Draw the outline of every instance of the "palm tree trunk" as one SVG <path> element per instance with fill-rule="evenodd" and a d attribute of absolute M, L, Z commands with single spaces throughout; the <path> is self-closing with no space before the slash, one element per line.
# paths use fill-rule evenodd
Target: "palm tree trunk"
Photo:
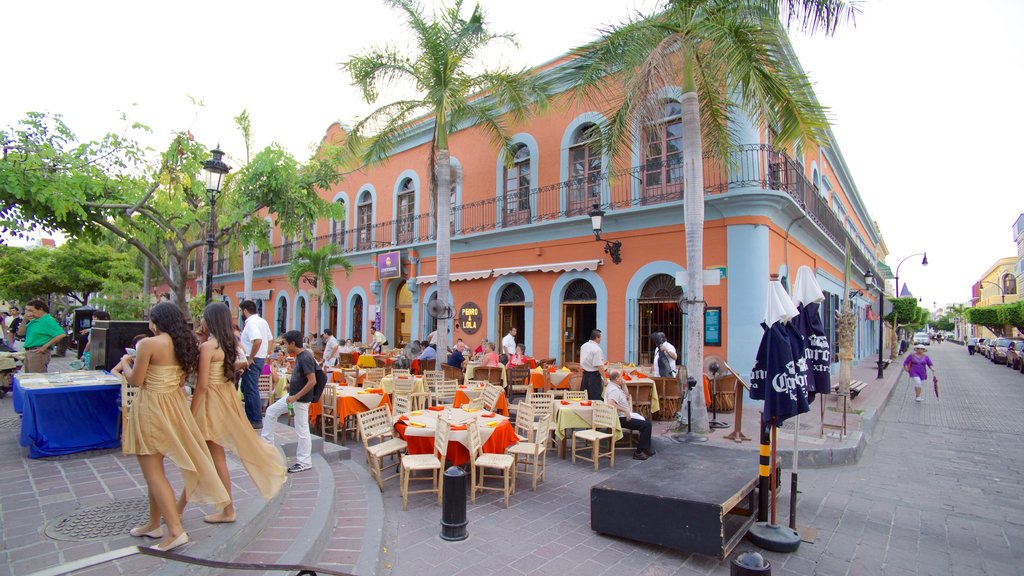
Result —
<path fill-rule="evenodd" d="M 695 91 L 687 91 L 681 99 L 683 131 L 684 209 L 687 278 L 688 292 L 686 296 L 687 325 L 686 363 L 688 376 L 698 378 L 698 384 L 694 389 L 691 404 L 691 425 L 694 432 L 708 433 L 708 417 L 701 380 L 703 372 L 704 338 L 703 251 L 704 209 L 702 149 L 699 100 Z"/>
<path fill-rule="evenodd" d="M 436 263 L 437 295 L 438 301 L 454 308 L 449 291 L 450 261 L 450 231 L 451 207 L 449 199 L 450 191 L 450 156 L 448 148 L 438 148 L 436 152 L 435 176 L 437 183 L 437 195 L 436 208 L 437 218 L 436 241 Z M 436 340 L 438 358 L 446 358 L 448 344 L 447 321 L 439 319 Z"/>

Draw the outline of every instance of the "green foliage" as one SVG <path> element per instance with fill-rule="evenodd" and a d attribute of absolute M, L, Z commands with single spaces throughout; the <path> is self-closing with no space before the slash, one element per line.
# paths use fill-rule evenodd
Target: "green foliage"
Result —
<path fill-rule="evenodd" d="M 343 256 L 338 253 L 337 244 L 327 244 L 316 249 L 303 248 L 298 250 L 294 259 L 290 262 L 287 272 L 287 280 L 296 290 L 300 290 L 300 283 L 304 282 L 311 286 L 313 295 L 321 307 L 325 304 L 330 305 L 335 302 L 334 288 L 333 269 L 337 267 L 344 268 L 347 277 L 353 268 L 351 263 Z"/>
<path fill-rule="evenodd" d="M 195 297 L 188 301 L 187 305 L 189 314 L 193 321 L 194 326 L 198 326 L 206 305 L 204 297 Z"/>
<path fill-rule="evenodd" d="M 140 293 L 141 273 L 129 253 L 108 244 L 79 239 L 70 241 L 56 248 L 22 248 L 0 247 L 0 298 L 22 301 L 51 294 L 65 296 L 80 305 L 88 304 L 91 295 L 98 292 L 123 292 L 126 285 Z"/>
<path fill-rule="evenodd" d="M 902 325 L 910 323 L 916 323 L 919 316 L 918 310 L 920 310 L 916 297 L 902 297 L 889 300 L 892 304 L 893 308 L 892 312 L 884 317 L 884 320 L 891 324 L 895 321 L 897 325 Z"/>
<path fill-rule="evenodd" d="M 930 321 L 930 326 L 936 330 L 941 331 L 953 331 L 955 328 L 955 324 L 952 315 L 945 315 L 937 319 Z"/>
<path fill-rule="evenodd" d="M 989 328 L 996 328 L 1004 325 L 999 316 L 998 310 L 996 306 L 970 308 L 967 312 L 967 319 L 969 323 L 982 326 Z"/>
<path fill-rule="evenodd" d="M 995 306 L 999 320 L 1003 325 L 1012 326 L 1020 330 L 1024 330 L 1024 303 L 1016 302 L 1017 303 L 1003 304 Z"/>

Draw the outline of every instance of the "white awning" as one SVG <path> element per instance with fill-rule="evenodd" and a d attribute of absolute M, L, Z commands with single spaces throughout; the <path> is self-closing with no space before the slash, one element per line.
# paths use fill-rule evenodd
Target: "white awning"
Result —
<path fill-rule="evenodd" d="M 271 295 L 271 290 L 255 290 L 248 294 L 244 292 L 237 292 L 236 297 L 240 300 L 269 300 Z"/>
<path fill-rule="evenodd" d="M 479 270 L 463 272 L 451 273 L 449 277 L 450 281 L 466 281 L 487 278 L 491 276 L 492 272 L 492 270 Z M 436 275 L 421 275 L 416 278 L 416 283 L 421 284 L 436 283 Z"/>
<path fill-rule="evenodd" d="M 533 272 L 559 272 L 592 270 L 596 270 L 599 265 L 603 264 L 603 261 L 599 259 L 590 260 L 545 264 L 536 264 L 514 267 L 493 269 L 493 272 L 496 277 L 514 273 Z"/>

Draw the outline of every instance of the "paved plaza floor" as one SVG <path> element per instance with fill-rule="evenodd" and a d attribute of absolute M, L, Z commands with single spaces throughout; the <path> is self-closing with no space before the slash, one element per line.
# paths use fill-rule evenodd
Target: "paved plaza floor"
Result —
<path fill-rule="evenodd" d="M 856 464 L 800 470 L 799 526 L 816 529 L 817 539 L 789 555 L 766 552 L 776 575 L 1024 575 L 1024 446 L 1020 441 L 1024 420 L 1024 375 L 970 356 L 961 347 L 947 342 L 929 350 L 942 375 L 940 401 L 929 391 L 924 402 L 916 403 L 906 377 L 899 380 L 866 439 L 866 448 Z M 252 515 L 257 533 L 238 536 L 229 551 L 212 543 L 225 537 L 221 527 L 204 532 L 197 508 L 186 516 L 186 529 L 197 532 L 197 543 L 185 552 L 198 555 L 204 551 L 221 559 L 277 561 L 283 558 L 300 559 L 362 575 L 587 574 L 728 575 L 730 562 L 600 535 L 590 531 L 590 486 L 622 470 L 646 466 L 620 451 L 613 469 L 549 457 L 547 478 L 534 493 L 523 480 L 506 510 L 498 493 L 486 493 L 469 506 L 469 539 L 451 544 L 440 539 L 440 509 L 429 494 L 410 497 L 409 511 L 402 511 L 397 482 L 390 480 L 382 494 L 368 481 L 361 449 L 350 440 L 351 461 L 317 456 L 318 474 L 292 479 L 282 502 L 262 503 L 241 468 L 234 476 L 239 507 Z M 68 512 L 110 500 L 144 496 L 144 486 L 134 461 L 114 451 L 32 461 L 17 446 L 17 420 L 6 397 L 0 405 L 0 574 L 21 574 L 100 551 L 137 543 L 129 536 L 75 543 L 52 540 L 44 531 L 47 523 Z M 173 572 L 146 559 L 135 559 L 92 574 Z M 318 511 L 328 522 L 301 554 L 306 532 L 288 531 L 320 522 Z M 780 520 L 788 520 L 788 474 L 785 470 L 778 506 Z M 658 436 L 655 448 L 668 451 L 674 446 L 669 436 Z M 755 547 L 743 541 L 733 554 Z M 756 446 L 740 446 L 756 459 Z"/>

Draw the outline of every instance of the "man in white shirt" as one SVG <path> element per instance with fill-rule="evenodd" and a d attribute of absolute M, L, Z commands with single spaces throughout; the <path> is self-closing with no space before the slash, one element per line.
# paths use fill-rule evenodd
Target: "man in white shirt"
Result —
<path fill-rule="evenodd" d="M 616 409 L 622 428 L 639 431 L 639 439 L 636 452 L 632 456 L 637 460 L 645 460 L 656 453 L 651 446 L 652 424 L 640 415 L 633 412 L 631 400 L 624 390 L 624 384 L 620 370 L 613 369 L 608 371 L 608 382 L 605 392 L 605 402 Z"/>
<path fill-rule="evenodd" d="M 502 340 L 502 349 L 504 354 L 508 357 L 510 357 L 514 355 L 516 351 L 516 341 L 517 329 L 513 326 Z"/>
<path fill-rule="evenodd" d="M 263 368 L 273 336 L 268 323 L 258 315 L 255 303 L 250 300 L 244 300 L 239 306 L 244 320 L 244 324 L 240 339 L 246 367 L 241 379 L 241 388 L 243 395 L 246 415 L 254 429 L 262 428 L 261 402 L 258 387 L 258 380 Z"/>
<path fill-rule="evenodd" d="M 325 342 L 324 349 L 322 366 L 325 368 L 329 367 L 333 367 L 337 364 L 338 356 L 341 351 L 338 339 L 335 337 L 330 329 L 323 329 L 323 338 Z"/>
<path fill-rule="evenodd" d="M 582 345 L 580 351 L 580 364 L 583 371 L 581 386 L 588 394 L 588 400 L 601 400 L 604 375 L 604 361 L 600 343 L 602 332 L 598 328 L 591 331 L 591 339 Z"/>
<path fill-rule="evenodd" d="M 673 345 L 667 341 L 666 335 L 662 332 L 655 332 L 651 336 L 655 349 L 653 361 L 653 375 L 659 377 L 676 377 L 676 370 L 677 352 Z"/>

